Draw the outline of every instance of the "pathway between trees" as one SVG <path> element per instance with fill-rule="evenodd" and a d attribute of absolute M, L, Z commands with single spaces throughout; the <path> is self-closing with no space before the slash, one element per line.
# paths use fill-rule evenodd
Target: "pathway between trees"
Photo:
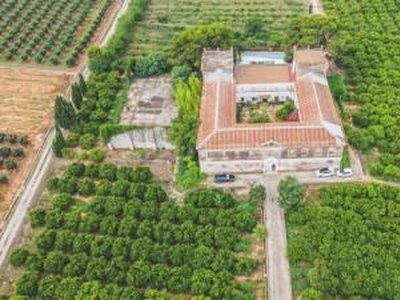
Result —
<path fill-rule="evenodd" d="M 287 239 L 286 234 L 284 212 L 277 203 L 278 193 L 277 188 L 279 180 L 277 176 L 271 175 L 273 176 L 267 176 L 265 185 L 267 194 L 265 205 L 266 222 L 268 233 L 268 237 L 266 241 L 267 256 L 266 257 L 267 261 L 268 291 L 268 300 L 292 300 L 292 294 L 291 281 L 289 269 L 289 264 L 286 253 L 287 245 Z"/>

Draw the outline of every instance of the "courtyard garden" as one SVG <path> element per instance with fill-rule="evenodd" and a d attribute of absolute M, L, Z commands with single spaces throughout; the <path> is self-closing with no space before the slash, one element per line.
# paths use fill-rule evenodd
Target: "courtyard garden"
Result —
<path fill-rule="evenodd" d="M 271 122 L 294 121 L 298 121 L 293 114 L 296 110 L 296 108 L 293 101 L 289 100 L 284 102 L 278 101 L 270 101 L 272 102 L 265 101 L 243 102 L 237 103 L 236 110 L 237 123 L 267 123 Z"/>

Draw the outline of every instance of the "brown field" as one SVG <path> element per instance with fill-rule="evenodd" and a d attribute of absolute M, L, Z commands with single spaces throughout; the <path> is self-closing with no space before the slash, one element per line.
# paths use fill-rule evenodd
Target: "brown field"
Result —
<path fill-rule="evenodd" d="M 11 174 L 10 182 L 7 185 L 0 187 L 0 223 L 9 207 L 18 188 L 26 176 L 46 133 L 52 123 L 53 115 L 53 107 L 54 97 L 59 94 L 64 94 L 70 80 L 70 76 L 65 72 L 21 69 L 15 68 L 0 68 L 0 132 L 13 133 L 13 134 L 28 135 L 29 143 L 24 160 L 19 164 L 18 169 Z"/>

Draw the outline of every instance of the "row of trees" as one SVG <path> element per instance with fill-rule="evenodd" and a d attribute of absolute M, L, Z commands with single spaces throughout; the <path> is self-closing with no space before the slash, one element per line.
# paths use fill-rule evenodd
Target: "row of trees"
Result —
<path fill-rule="evenodd" d="M 30 1 L 24 1 L 11 12 L 5 11 L 5 21 L 2 25 L 3 31 L 8 33 L 0 45 L 0 51 L 5 59 L 9 60 L 16 56 L 23 61 L 28 61 L 33 60 L 38 63 L 48 61 L 53 64 L 58 64 L 66 52 L 70 49 L 79 29 L 89 16 L 94 7 L 96 7 L 96 3 L 92 1 L 82 1 L 78 0 L 70 1 L 59 1 L 51 0 L 47 1 L 37 1 L 32 5 L 28 5 Z M 88 30 L 75 47 L 67 60 L 68 65 L 73 65 L 80 52 L 84 49 L 97 29 L 99 24 L 112 1 L 107 0 L 102 5 Z"/>
<path fill-rule="evenodd" d="M 292 45 L 305 46 L 327 46 L 328 51 L 338 65 L 346 70 L 346 80 L 351 87 L 348 93 L 339 76 L 330 80 L 332 91 L 339 105 L 341 113 L 345 120 L 345 130 L 350 143 L 363 152 L 369 152 L 376 148 L 379 153 L 376 163 L 370 164 L 370 172 L 375 175 L 381 176 L 387 179 L 400 180 L 400 161 L 398 155 L 399 144 L 400 120 L 397 112 L 400 108 L 397 98 L 400 87 L 398 83 L 400 76 L 398 60 L 400 52 L 396 42 L 400 29 L 397 23 L 400 9 L 393 1 L 387 0 L 377 2 L 372 0 L 364 1 L 361 5 L 357 0 L 347 1 L 337 1 L 329 0 L 324 3 L 326 16 L 301 17 L 290 23 L 284 43 L 289 53 Z M 344 101 L 352 101 L 359 105 L 360 109 L 350 112 L 344 111 L 343 106 Z"/>
<path fill-rule="evenodd" d="M 320 190 L 321 197 L 320 204 L 310 203 L 302 205 L 299 209 L 288 214 L 289 256 L 293 269 L 295 288 L 303 295 L 301 299 L 396 299 L 400 292 L 398 281 L 398 266 L 400 262 L 400 233 L 399 229 L 400 193 L 398 189 L 381 185 L 346 184 L 330 186 Z"/>
<path fill-rule="evenodd" d="M 196 299 L 252 299 L 253 295 L 241 284 L 235 281 L 235 276 L 247 276 L 254 272 L 257 263 L 245 255 L 236 256 L 235 252 L 242 239 L 242 233 L 251 233 L 256 226 L 255 211 L 266 192 L 258 187 L 253 189 L 248 202 L 240 202 L 221 190 L 200 190 L 187 194 L 181 206 L 170 200 L 160 186 L 154 183 L 148 168 L 117 167 L 109 164 L 89 165 L 75 163 L 66 169 L 61 177 L 51 179 L 48 184 L 52 197 L 49 209 L 37 208 L 30 215 L 31 227 L 45 227 L 35 241 L 36 250 L 17 249 L 9 258 L 13 266 L 24 268 L 24 273 L 16 284 L 18 295 L 30 298 L 45 298 L 59 296 L 55 299 L 83 299 L 89 285 L 93 286 L 91 293 L 106 295 L 111 299 L 154 299 L 148 295 L 158 295 L 156 299 L 170 299 L 171 294 L 181 294 L 184 300 L 191 294 Z M 69 191 L 59 192 L 64 180 L 76 181 L 79 187 L 92 182 L 94 188 L 85 195 L 85 202 L 80 201 Z M 118 196 L 93 196 L 99 188 L 104 192 L 112 190 L 118 185 L 121 192 Z M 73 284 L 74 289 L 63 288 L 65 283 Z M 128 288 L 132 294 L 123 294 Z"/>

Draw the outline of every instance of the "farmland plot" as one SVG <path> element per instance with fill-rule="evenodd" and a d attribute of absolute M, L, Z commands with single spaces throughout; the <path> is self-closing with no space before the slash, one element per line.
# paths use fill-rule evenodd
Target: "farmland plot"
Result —
<path fill-rule="evenodd" d="M 285 20 L 291 16 L 305 12 L 304 0 L 217 0 L 152 0 L 144 20 L 139 23 L 134 33 L 133 41 L 128 52 L 129 55 L 134 56 L 144 55 L 150 51 L 162 51 L 166 49 L 169 43 L 171 36 L 176 32 L 188 26 L 200 24 L 208 24 L 214 22 L 223 22 L 233 26 L 237 30 L 242 30 L 247 19 L 255 17 L 260 19 L 264 22 L 266 29 L 270 32 L 271 36 L 278 34 L 284 28 Z"/>
<path fill-rule="evenodd" d="M 39 63 L 50 63 L 54 65 L 61 63 L 65 63 L 70 66 L 74 65 L 79 56 L 91 41 L 108 11 L 119 2 L 112 0 L 44 0 L 13 0 L 0 4 L 0 60 Z"/>
<path fill-rule="evenodd" d="M 15 134 L 22 136 L 27 136 L 29 143 L 24 151 L 23 162 L 18 164 L 18 168 L 9 174 L 8 184 L 0 186 L 0 224 L 6 211 L 8 210 L 14 195 L 27 173 L 31 164 L 34 160 L 36 152 L 42 143 L 44 135 L 51 123 L 53 118 L 53 102 L 55 95 L 64 93 L 69 81 L 69 77 L 62 72 L 32 70 L 12 68 L 0 68 L 0 117 L 1 115 L 0 130 L 1 133 Z"/>

